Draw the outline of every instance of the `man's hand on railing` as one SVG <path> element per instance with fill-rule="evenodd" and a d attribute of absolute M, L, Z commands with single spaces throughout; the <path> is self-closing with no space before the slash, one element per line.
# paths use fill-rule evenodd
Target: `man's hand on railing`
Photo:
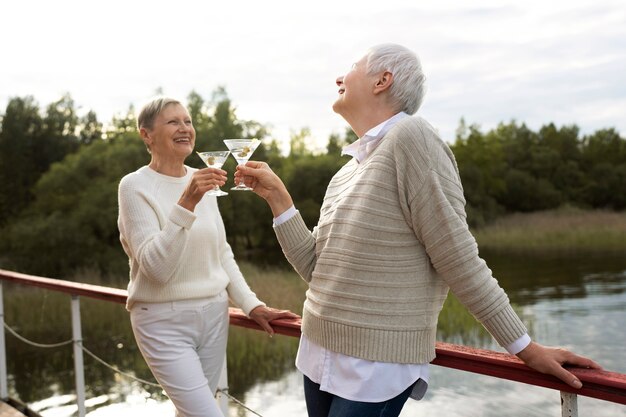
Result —
<path fill-rule="evenodd" d="M 295 319 L 300 317 L 298 315 L 288 310 L 280 310 L 269 307 L 263 306 L 258 306 L 251 311 L 249 315 L 256 322 L 271 336 L 273 336 L 274 332 L 273 328 L 271 327 L 270 322 L 277 319 Z"/>
<path fill-rule="evenodd" d="M 571 365 L 581 367 L 602 370 L 601 366 L 592 360 L 576 354 L 565 349 L 545 346 L 532 341 L 528 346 L 516 355 L 530 367 L 542 373 L 553 375 L 572 387 L 579 390 L 582 386 L 581 381 L 575 376 L 564 368 L 563 365 Z"/>

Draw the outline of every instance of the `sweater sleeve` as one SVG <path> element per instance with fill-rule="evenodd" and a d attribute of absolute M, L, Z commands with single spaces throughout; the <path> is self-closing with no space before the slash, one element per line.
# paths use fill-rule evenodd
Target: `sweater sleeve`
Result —
<path fill-rule="evenodd" d="M 245 314 L 249 316 L 250 312 L 255 308 L 259 306 L 265 306 L 266 304 L 259 300 L 254 292 L 250 288 L 242 274 L 236 262 L 231 248 L 226 239 L 225 227 L 221 215 L 217 215 L 216 219 L 220 248 L 220 261 L 229 278 L 229 283 L 227 286 L 227 291 L 231 299 L 236 305 L 242 309 Z"/>
<path fill-rule="evenodd" d="M 313 271 L 317 262 L 316 249 L 316 228 L 312 233 L 307 227 L 299 212 L 288 220 L 274 227 L 277 237 L 286 258 L 302 278 L 307 282 L 311 281 Z"/>
<path fill-rule="evenodd" d="M 120 232 L 120 239 L 124 249 L 133 262 L 137 262 L 142 274 L 160 284 L 166 284 L 173 276 L 178 266 L 179 260 L 187 245 L 190 229 L 196 218 L 195 214 L 175 204 L 162 227 L 157 214 L 158 206 L 141 188 L 137 182 L 124 178 L 121 182 L 118 190 L 119 212 L 118 224 Z"/>
<path fill-rule="evenodd" d="M 439 277 L 444 280 L 451 290 L 465 306 L 492 335 L 501 346 L 509 345 L 526 333 L 526 328 L 510 305 L 508 297 L 495 278 L 483 259 L 479 257 L 477 244 L 467 225 L 463 190 L 454 158 L 447 145 L 437 140 L 430 142 L 430 148 L 420 150 L 426 155 L 421 158 L 427 164 L 420 169 L 414 166 L 405 170 L 406 175 L 419 179 L 414 189 L 405 191 L 410 212 L 410 220 L 417 237 L 422 243 Z"/>

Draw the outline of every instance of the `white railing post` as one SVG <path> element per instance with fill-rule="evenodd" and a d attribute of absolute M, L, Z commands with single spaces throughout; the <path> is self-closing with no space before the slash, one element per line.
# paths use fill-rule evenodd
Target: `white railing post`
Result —
<path fill-rule="evenodd" d="M 4 319 L 3 292 L 2 281 L 0 281 L 0 399 L 4 400 L 8 400 L 8 380 L 7 375 L 6 352 L 5 338 Z"/>
<path fill-rule="evenodd" d="M 72 326 L 73 344 L 74 362 L 76 385 L 76 389 L 78 412 L 78 417 L 85 417 L 86 413 L 85 406 L 85 394 L 84 371 L 83 361 L 82 338 L 81 324 L 80 307 L 80 301 L 78 296 L 72 294 L 72 307 L 71 311 L 72 315 Z"/>
<path fill-rule="evenodd" d="M 576 394 L 560 391 L 561 397 L 562 417 L 578 417 L 577 396 Z"/>
<path fill-rule="evenodd" d="M 223 393 L 228 393 L 227 363 L 226 357 L 225 356 L 220 377 L 218 383 L 217 391 L 216 395 L 216 399 L 221 410 L 224 416 L 229 416 L 228 397 Z"/>

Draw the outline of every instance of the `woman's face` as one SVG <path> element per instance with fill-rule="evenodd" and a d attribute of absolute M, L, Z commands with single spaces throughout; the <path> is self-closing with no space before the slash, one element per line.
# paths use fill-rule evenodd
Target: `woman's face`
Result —
<path fill-rule="evenodd" d="M 155 119 L 152 129 L 142 129 L 146 131 L 142 136 L 144 140 L 150 147 L 151 153 L 163 157 L 179 157 L 183 160 L 190 155 L 194 148 L 196 133 L 192 123 L 191 117 L 185 107 L 179 104 L 168 104 Z"/>

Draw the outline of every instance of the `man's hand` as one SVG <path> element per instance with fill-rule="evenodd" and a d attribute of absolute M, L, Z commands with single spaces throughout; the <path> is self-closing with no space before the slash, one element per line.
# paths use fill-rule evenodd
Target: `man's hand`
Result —
<path fill-rule="evenodd" d="M 595 369 L 602 369 L 601 366 L 592 360 L 581 356 L 562 348 L 546 347 L 532 341 L 528 346 L 516 355 L 530 367 L 542 373 L 553 375 L 575 389 L 580 389 L 582 385 L 581 381 L 575 376 L 564 368 L 563 365 L 572 365 L 580 367 Z"/>
<path fill-rule="evenodd" d="M 270 207 L 275 218 L 293 205 L 292 199 L 281 179 L 277 176 L 265 162 L 252 161 L 248 161 L 245 166 L 237 166 L 237 170 L 235 174 L 235 182 L 242 181 L 258 195 L 266 200 Z"/>

